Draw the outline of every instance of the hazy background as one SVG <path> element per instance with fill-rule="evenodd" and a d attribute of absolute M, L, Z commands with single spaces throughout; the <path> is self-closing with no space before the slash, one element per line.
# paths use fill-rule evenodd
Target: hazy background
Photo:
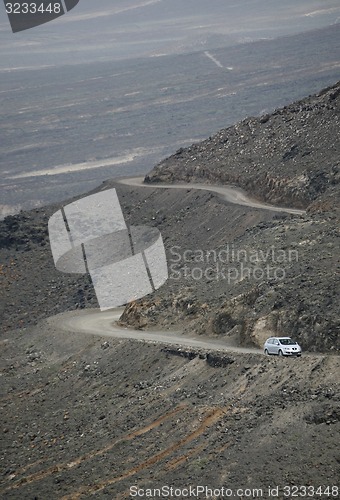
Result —
<path fill-rule="evenodd" d="M 62 199 L 85 191 L 109 177 L 147 173 L 155 163 L 182 146 L 205 137 L 247 116 L 266 112 L 334 83 L 339 77 L 340 59 L 340 5 L 338 0 L 97 0 L 80 0 L 78 6 L 61 18 L 31 30 L 12 34 L 3 3 L 0 4 L 0 215 Z"/>
<path fill-rule="evenodd" d="M 156 55 L 185 53 L 206 48 L 210 49 L 240 43 L 292 34 L 326 26 L 340 20 L 340 6 L 338 0 L 95 0 L 80 0 L 79 4 L 69 13 L 53 22 L 13 36 L 9 29 L 4 8 L 1 9 L 0 25 L 1 67 L 38 67 L 44 65 L 58 65 Z"/>

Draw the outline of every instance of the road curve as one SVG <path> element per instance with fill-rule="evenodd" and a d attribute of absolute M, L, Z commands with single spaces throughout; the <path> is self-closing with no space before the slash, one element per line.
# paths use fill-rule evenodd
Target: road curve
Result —
<path fill-rule="evenodd" d="M 208 350 L 219 350 L 227 352 L 262 354 L 262 350 L 237 347 L 229 345 L 225 342 L 200 336 L 199 338 L 186 336 L 179 331 L 135 330 L 118 326 L 117 321 L 122 313 L 124 308 L 119 308 L 104 312 L 97 310 L 77 311 L 49 318 L 56 327 L 66 331 L 122 339 L 129 339 L 146 342 L 153 342 L 170 345 Z M 249 207 L 268 210 L 275 212 L 282 212 L 300 215 L 306 211 L 292 208 L 272 206 L 252 199 L 241 189 L 231 186 L 221 186 L 192 183 L 170 184 L 145 184 L 142 177 L 123 178 L 116 182 L 129 186 L 156 189 L 198 189 L 217 193 L 228 202 Z"/>
<path fill-rule="evenodd" d="M 280 207 L 264 203 L 251 198 L 246 192 L 239 188 L 232 186 L 223 186 L 195 183 L 178 183 L 174 184 L 158 183 L 143 183 L 144 177 L 132 177 L 130 178 L 125 178 L 117 180 L 118 183 L 130 186 L 156 189 L 160 188 L 165 189 L 197 189 L 217 193 L 225 200 L 231 203 L 248 207 L 268 210 L 274 212 L 283 212 L 297 215 L 301 215 L 305 214 L 305 210 L 286 207 Z"/>
<path fill-rule="evenodd" d="M 69 332 L 75 332 L 119 339 L 128 339 L 146 342 L 151 342 L 175 346 L 209 350 L 220 350 L 226 352 L 232 352 L 258 354 L 263 354 L 262 350 L 231 346 L 222 341 L 204 337 L 191 337 L 185 335 L 178 331 L 152 330 L 136 330 L 119 326 L 117 321 L 125 308 L 118 308 L 108 311 L 102 312 L 98 309 L 92 310 L 74 311 L 55 316 L 49 318 L 49 322 L 57 328 Z"/>

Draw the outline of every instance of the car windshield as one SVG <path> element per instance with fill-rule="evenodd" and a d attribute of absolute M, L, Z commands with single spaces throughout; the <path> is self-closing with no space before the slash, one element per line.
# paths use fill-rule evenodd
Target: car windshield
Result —
<path fill-rule="evenodd" d="M 286 338 L 282 338 L 284 339 L 279 339 L 280 343 L 283 345 L 292 345 L 296 344 L 296 342 L 289 338 L 290 339 Z"/>

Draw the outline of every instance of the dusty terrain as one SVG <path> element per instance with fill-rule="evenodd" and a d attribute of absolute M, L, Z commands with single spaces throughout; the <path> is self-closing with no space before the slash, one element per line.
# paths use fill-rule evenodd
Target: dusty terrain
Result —
<path fill-rule="evenodd" d="M 249 260 L 252 249 L 274 249 L 282 255 L 281 264 L 285 271 L 283 279 L 273 279 L 274 273 L 259 280 L 254 279 L 255 274 L 245 278 L 240 273 L 231 284 L 225 279 L 219 282 L 212 277 L 205 280 L 205 319 L 202 325 L 202 314 L 192 327 L 226 335 L 236 328 L 243 342 L 262 343 L 265 337 L 276 332 L 295 336 L 309 349 L 339 349 L 339 234 L 340 180 L 339 149 L 340 124 L 339 120 L 340 82 L 331 88 L 265 116 L 246 120 L 186 149 L 182 149 L 156 166 L 146 178 L 148 183 L 156 186 L 158 182 L 204 182 L 216 184 L 233 183 L 247 190 L 260 200 L 287 206 L 305 208 L 307 213 L 303 216 L 278 216 L 228 237 L 229 224 L 244 228 L 242 215 L 225 217 L 222 210 L 212 218 L 208 207 L 208 223 L 204 209 L 199 222 L 200 238 L 198 243 L 191 230 L 187 235 L 190 241 L 184 248 L 203 249 L 205 256 L 208 249 L 226 249 L 231 240 L 235 248 L 245 252 Z M 192 251 L 188 284 L 191 288 L 180 300 L 197 305 L 203 279 L 198 282 L 193 277 L 192 269 L 200 265 L 206 270 L 211 261 L 198 264 Z M 163 308 L 175 309 L 164 297 L 164 301 L 152 308 L 153 315 L 163 315 Z M 177 250 L 174 257 L 183 276 L 184 251 Z M 182 227 L 191 214 L 184 211 L 178 217 Z M 280 260 L 274 257 L 270 261 L 272 267 L 280 267 Z M 234 260 L 229 258 L 227 268 L 237 267 Z M 147 317 L 150 304 L 146 303 L 142 314 Z M 238 270 L 245 261 L 239 258 Z M 195 306 L 189 310 L 192 318 Z M 297 253 L 292 259 L 291 250 Z M 133 317 L 137 306 L 133 305 Z"/>
<path fill-rule="evenodd" d="M 86 64 L 78 64 L 71 53 L 72 65 L 46 67 L 30 71 L 25 68 L 1 71 L 0 88 L 0 127 L 2 139 L 0 143 L 0 217 L 67 199 L 95 188 L 104 180 L 119 176 L 144 175 L 158 162 L 181 147 L 205 138 L 222 128 L 237 122 L 246 116 L 268 112 L 336 82 L 339 74 L 339 61 L 335 56 L 340 53 L 339 25 L 332 26 L 291 36 L 245 43 L 232 47 L 222 45 L 211 53 L 223 67 L 216 65 L 205 53 L 213 47 L 200 44 L 187 54 L 156 57 L 137 58 L 132 46 L 130 32 L 128 45 L 134 54 L 134 59 L 103 62 L 101 58 L 90 64 L 88 60 L 89 32 L 85 33 L 86 42 L 80 44 L 86 51 Z M 24 67 L 33 59 L 41 65 L 41 57 L 46 57 L 48 38 L 43 37 L 40 56 L 36 59 L 32 44 L 28 44 Z M 22 59 L 16 49 L 9 56 L 8 68 L 12 67 L 14 58 Z M 188 0 L 184 3 L 177 0 L 181 7 L 177 13 L 199 0 Z M 2 43 L 6 32 L 0 31 L 0 38 L 4 58 L 6 50 Z M 312 22 L 314 18 L 300 16 L 296 19 Z M 216 0 L 221 7 L 228 9 L 224 0 Z M 286 23 L 286 13 L 291 11 L 286 6 L 282 7 Z M 53 63 L 56 63 L 57 53 L 53 52 Z M 269 9 L 268 2 L 259 1 Z M 251 6 L 258 12 L 258 4 Z M 47 64 L 53 64 L 49 56 Z"/>
<path fill-rule="evenodd" d="M 260 199 L 278 204 L 306 207 L 327 211 L 330 207 L 339 209 L 339 168 L 340 146 L 339 142 L 340 128 L 339 106 L 340 96 L 340 82 L 316 95 L 309 97 L 266 115 L 248 118 L 233 126 L 222 130 L 212 137 L 185 149 L 178 150 L 176 154 L 162 161 L 145 179 L 149 182 L 167 181 L 176 182 L 182 180 L 190 182 L 201 181 L 229 184 L 234 183 L 247 190 Z M 320 206 L 312 202 L 325 200 L 325 207 Z"/>
<path fill-rule="evenodd" d="M 170 349 L 147 343 L 125 340 L 112 340 L 61 331 L 53 326 L 54 322 L 44 321 L 39 327 L 20 332 L 8 332 L 2 344 L 4 363 L 2 391 L 3 468 L 2 499 L 91 498 L 127 499 L 131 487 L 154 488 L 166 485 L 182 488 L 201 485 L 217 488 L 263 488 L 263 498 L 268 498 L 268 487 L 280 486 L 280 499 L 285 485 L 335 485 L 339 475 L 340 459 L 338 445 L 340 409 L 339 394 L 339 356 L 313 356 L 294 359 L 278 359 L 256 354 L 225 353 Z"/>
<path fill-rule="evenodd" d="M 338 449 L 340 405 L 339 392 L 339 227 L 338 210 L 339 180 L 335 152 L 339 141 L 322 133 L 324 125 L 336 134 L 339 94 L 334 88 L 309 100 L 311 122 L 299 103 L 266 119 L 254 119 L 254 136 L 247 146 L 250 152 L 262 143 L 259 128 L 273 121 L 285 127 L 288 112 L 296 116 L 289 121 L 293 135 L 302 114 L 305 118 L 304 134 L 313 134 L 313 154 L 321 163 L 288 160 L 285 174 L 273 152 L 271 175 L 287 179 L 281 185 L 275 181 L 254 194 L 259 198 L 307 209 L 305 214 L 291 214 L 231 204 L 215 193 L 189 189 L 165 189 L 128 186 L 107 180 L 97 190 L 116 187 L 127 223 L 153 225 L 161 231 L 167 254 L 170 274 L 168 282 L 153 294 L 126 307 L 119 325 L 137 327 L 143 337 L 143 329 L 178 330 L 189 336 L 251 348 L 261 346 L 265 336 L 275 333 L 293 335 L 301 344 L 306 355 L 296 359 L 268 358 L 261 354 L 174 347 L 132 340 L 112 339 L 61 329 L 67 311 L 98 307 L 89 276 L 64 275 L 55 270 L 49 247 L 47 221 L 60 204 L 12 216 L 0 222 L 0 300 L 2 365 L 1 398 L 3 441 L 1 497 L 8 499 L 132 498 L 129 487 L 154 488 L 168 485 L 180 488 L 202 485 L 214 488 L 263 488 L 263 498 L 269 498 L 268 487 L 280 486 L 279 498 L 285 498 L 283 486 L 334 486 L 340 474 L 340 457 Z M 148 180 L 187 181 L 184 164 L 190 154 L 202 152 L 202 145 L 195 145 L 155 168 Z M 252 179 L 253 185 L 265 178 L 267 148 L 275 149 L 275 142 L 265 140 L 262 150 L 263 165 Z M 268 263 L 285 273 L 269 276 L 254 273 L 254 268 L 264 270 Z M 290 176 L 304 175 L 297 195 L 288 187 Z M 210 140 L 211 170 L 216 175 L 214 150 L 219 158 L 215 138 Z M 247 188 L 244 162 L 238 161 L 239 185 Z M 242 263 L 249 265 L 249 276 L 237 277 Z M 323 490 L 322 498 L 335 497 L 336 489 Z M 223 263 L 227 267 L 217 279 L 215 265 Z M 225 254 L 230 249 L 226 264 L 213 256 Z M 220 135 L 236 134 L 243 124 Z M 321 162 L 317 138 L 326 158 Z M 241 252 L 239 259 L 232 258 L 232 250 Z M 249 258 L 257 250 L 257 261 Z M 313 119 L 317 109 L 320 120 Z M 319 135 L 314 129 L 320 123 Z M 195 182 L 203 179 L 195 174 Z"/>

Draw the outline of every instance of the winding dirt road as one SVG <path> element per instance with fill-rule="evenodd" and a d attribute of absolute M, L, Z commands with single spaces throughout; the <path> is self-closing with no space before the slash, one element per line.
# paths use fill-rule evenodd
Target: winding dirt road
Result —
<path fill-rule="evenodd" d="M 98 309 L 81 311 L 74 311 L 50 318 L 49 321 L 53 326 L 68 332 L 75 332 L 119 339 L 128 339 L 140 341 L 167 344 L 174 346 L 185 347 L 208 350 L 218 350 L 243 353 L 263 354 L 263 350 L 252 348 L 243 348 L 229 345 L 225 342 L 200 336 L 199 338 L 186 336 L 179 331 L 152 330 L 136 330 L 119 326 L 117 322 L 125 308 L 118 308 L 108 311 L 102 312 Z"/>
<path fill-rule="evenodd" d="M 258 201 L 250 197 L 246 192 L 239 188 L 232 186 L 222 186 L 194 183 L 178 183 L 174 184 L 152 183 L 148 184 L 143 182 L 144 178 L 142 177 L 135 177 L 118 180 L 118 183 L 130 186 L 137 187 L 159 189 L 157 188 L 168 189 L 197 189 L 216 193 L 220 195 L 224 200 L 234 204 L 260 209 L 268 210 L 274 212 L 283 212 L 297 215 L 301 215 L 305 214 L 305 210 L 286 207 L 279 207 Z"/>
<path fill-rule="evenodd" d="M 199 337 L 199 338 L 186 336 L 177 331 L 148 331 L 136 330 L 120 327 L 117 322 L 124 308 L 120 308 L 104 312 L 97 310 L 77 311 L 50 318 L 50 320 L 56 327 L 69 332 L 75 332 L 113 338 L 130 339 L 146 342 L 153 342 L 177 346 L 231 352 L 262 354 L 262 350 L 237 347 L 215 339 Z M 231 203 L 276 212 L 283 212 L 300 215 L 306 211 L 284 207 L 278 207 L 263 203 L 250 198 L 245 192 L 238 188 L 231 186 L 219 186 L 203 184 L 144 184 L 142 176 L 133 178 L 121 179 L 117 182 L 128 186 L 157 189 L 198 189 L 217 193 L 225 200 Z"/>

